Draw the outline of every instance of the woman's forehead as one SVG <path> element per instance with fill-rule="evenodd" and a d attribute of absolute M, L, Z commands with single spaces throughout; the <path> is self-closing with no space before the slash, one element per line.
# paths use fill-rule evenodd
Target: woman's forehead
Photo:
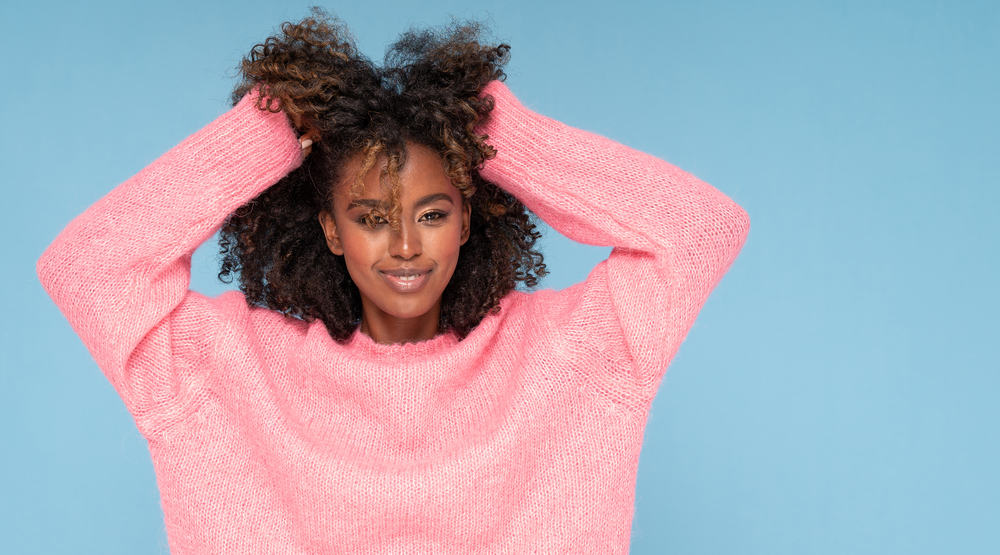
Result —
<path fill-rule="evenodd" d="M 400 179 L 399 201 L 403 204 L 427 204 L 426 199 L 433 197 L 432 201 L 445 201 L 449 200 L 453 203 L 462 198 L 461 192 L 449 181 L 417 181 Z M 388 182 L 380 189 L 366 182 L 366 186 L 361 195 L 357 196 L 353 195 L 349 186 L 343 184 L 335 194 L 339 202 L 348 209 L 352 208 L 356 205 L 361 205 L 373 207 L 374 204 L 387 205 L 390 197 L 390 186 Z"/>
<path fill-rule="evenodd" d="M 399 191 L 401 202 L 413 201 L 434 193 L 445 193 L 452 197 L 458 197 L 462 195 L 451 181 L 444 168 L 443 160 L 437 153 L 425 146 L 411 143 L 404 165 L 398 169 Z M 392 179 L 386 170 L 387 158 L 383 154 L 362 178 L 363 187 L 360 198 L 364 200 L 377 200 L 388 202 L 392 186 Z M 335 188 L 334 195 L 347 202 L 353 199 L 353 188 L 361 167 L 361 154 L 355 154 L 344 166 L 345 174 Z"/>

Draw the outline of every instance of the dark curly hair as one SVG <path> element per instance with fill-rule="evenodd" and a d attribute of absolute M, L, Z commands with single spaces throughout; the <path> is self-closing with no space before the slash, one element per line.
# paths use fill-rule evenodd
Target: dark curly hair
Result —
<path fill-rule="evenodd" d="M 484 86 L 493 79 L 506 79 L 501 68 L 509 58 L 510 45 L 483 46 L 478 39 L 481 23 L 454 21 L 441 31 L 409 29 L 389 47 L 382 69 L 360 54 L 346 25 L 317 6 L 311 8 L 312 15 L 297 23 L 281 23 L 281 34 L 256 45 L 238 66 L 243 78 L 230 97 L 234 106 L 255 86 L 262 90 L 256 107 L 274 112 L 284 109 L 298 134 L 315 138 L 311 151 L 299 167 L 230 215 L 224 223 L 220 235 L 221 281 L 231 284 L 233 272 L 239 275 L 239 286 L 249 305 L 269 308 L 303 321 L 322 320 L 333 339 L 345 342 L 360 324 L 362 309 L 360 293 L 349 275 L 344 258 L 330 252 L 317 217 L 321 208 L 332 205 L 333 184 L 341 182 L 345 160 L 361 152 L 362 165 L 351 192 L 360 194 L 361 179 L 379 156 L 386 156 L 392 184 L 388 221 L 398 230 L 399 200 L 398 170 L 404 162 L 406 141 L 424 144 L 443 158 L 448 176 L 471 206 L 470 237 L 461 248 L 456 270 L 442 295 L 438 332 L 453 330 L 461 340 L 488 314 L 499 311 L 499 301 L 521 281 L 534 288 L 548 272 L 533 244 L 542 236 L 535 227 L 535 217 L 517 198 L 478 175 L 483 163 L 497 153 L 473 128 L 493 110 L 493 97 L 478 98 Z M 272 105 L 268 97 L 280 100 L 280 107 Z"/>

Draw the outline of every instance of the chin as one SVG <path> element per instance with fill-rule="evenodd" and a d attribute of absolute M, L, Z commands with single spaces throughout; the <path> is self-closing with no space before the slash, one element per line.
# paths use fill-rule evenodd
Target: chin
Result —
<path fill-rule="evenodd" d="M 406 320 L 419 318 L 424 316 L 432 310 L 434 303 L 397 303 L 390 306 L 381 306 L 380 308 L 384 313 L 397 319 Z"/>

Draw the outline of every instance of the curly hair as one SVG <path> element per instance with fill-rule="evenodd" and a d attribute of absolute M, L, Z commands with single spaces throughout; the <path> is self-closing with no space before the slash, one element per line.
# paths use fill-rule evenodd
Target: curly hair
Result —
<path fill-rule="evenodd" d="M 332 204 L 333 184 L 341 182 L 346 159 L 361 153 L 362 166 L 350 191 L 354 197 L 362 192 L 362 179 L 378 156 L 386 156 L 392 184 L 387 219 L 398 230 L 399 202 L 398 170 L 405 161 L 406 141 L 423 144 L 440 154 L 450 180 L 471 205 L 470 235 L 460 252 L 455 272 L 442 294 L 438 332 L 453 330 L 461 340 L 488 314 L 498 312 L 500 300 L 520 282 L 534 288 L 548 272 L 533 244 L 541 237 L 532 214 L 517 198 L 478 175 L 483 163 L 497 153 L 473 128 L 493 110 L 493 97 L 478 97 L 489 80 L 506 78 L 501 68 L 509 59 L 509 45 L 486 46 L 479 42 L 481 23 L 454 21 L 441 31 L 408 29 L 390 46 L 380 69 L 359 52 L 346 25 L 317 6 L 311 8 L 312 15 L 297 23 L 281 23 L 281 33 L 255 45 L 238 66 L 243 77 L 230 96 L 234 107 L 253 87 L 261 87 L 256 107 L 274 112 L 284 109 L 297 133 L 315 138 L 311 151 L 300 166 L 228 216 L 220 233 L 221 282 L 230 283 L 234 272 L 249 305 L 269 308 L 308 323 L 319 317 L 334 340 L 344 343 L 360 324 L 362 309 L 360 293 L 350 276 L 343 256 L 331 253 L 317 218 L 320 210 Z M 271 98 L 280 100 L 280 107 L 272 106 Z"/>

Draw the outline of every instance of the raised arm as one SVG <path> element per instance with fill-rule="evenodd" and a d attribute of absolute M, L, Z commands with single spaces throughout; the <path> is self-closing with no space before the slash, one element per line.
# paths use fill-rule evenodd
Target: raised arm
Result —
<path fill-rule="evenodd" d="M 609 257 L 594 268 L 586 280 L 555 294 L 537 294 L 551 325 L 563 330 L 597 358 L 622 350 L 631 363 L 627 383 L 638 384 L 644 394 L 653 395 L 670 362 L 708 296 L 740 252 L 749 231 L 749 217 L 743 209 L 719 190 L 665 161 L 596 134 L 560 122 L 526 108 L 502 81 L 491 81 L 481 94 L 493 96 L 495 105 L 489 117 L 477 129 L 497 151 L 496 157 L 485 162 L 479 174 L 510 192 L 554 229 L 580 243 L 614 247 Z M 621 387 L 621 375 L 597 376 L 609 390 Z"/>
<path fill-rule="evenodd" d="M 254 105 L 258 92 L 255 88 L 231 109 L 191 135 L 103 197 L 70 222 L 43 253 L 35 266 L 41 283 L 72 326 L 125 403 L 143 434 L 153 433 L 183 417 L 201 393 L 207 369 L 192 361 L 205 336 L 220 333 L 222 298 L 208 298 L 189 289 L 191 256 L 198 246 L 219 229 L 228 215 L 302 163 L 302 149 L 285 113 L 261 111 Z"/>

